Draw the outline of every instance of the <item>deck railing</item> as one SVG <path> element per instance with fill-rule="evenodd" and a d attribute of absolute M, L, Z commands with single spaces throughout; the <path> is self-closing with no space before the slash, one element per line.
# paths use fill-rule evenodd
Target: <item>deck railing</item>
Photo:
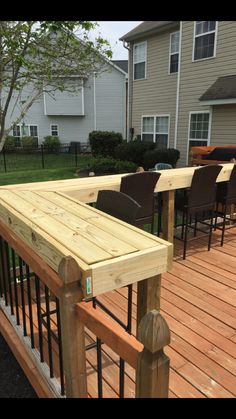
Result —
<path fill-rule="evenodd" d="M 169 359 L 163 354 L 163 347 L 169 343 L 169 328 L 157 310 L 149 312 L 142 320 L 139 325 L 138 334 L 140 341 L 131 335 L 130 319 L 132 315 L 131 308 L 129 310 L 127 326 L 110 313 L 105 313 L 105 308 L 99 300 L 94 298 L 90 301 L 84 301 L 80 281 L 80 268 L 72 257 L 63 258 L 58 268 L 58 274 L 53 270 L 28 246 L 11 231 L 5 223 L 0 222 L 0 307 L 21 341 L 22 351 L 26 351 L 35 368 L 35 375 L 30 381 L 38 394 L 50 397 L 88 397 L 86 363 L 86 351 L 95 348 L 97 352 L 97 397 L 103 397 L 102 382 L 102 348 L 105 343 L 121 358 L 118 364 L 119 372 L 119 388 L 118 397 L 125 397 L 125 390 L 124 367 L 126 362 L 136 370 L 136 397 L 168 397 Z M 94 336 L 93 342 L 85 346 L 85 330 L 90 330 Z M 43 392 L 40 386 L 39 376 L 47 390 Z"/>

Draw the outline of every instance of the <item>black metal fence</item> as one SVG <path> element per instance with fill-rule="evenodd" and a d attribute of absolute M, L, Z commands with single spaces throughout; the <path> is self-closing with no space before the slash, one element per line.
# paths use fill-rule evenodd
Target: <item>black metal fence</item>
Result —
<path fill-rule="evenodd" d="M 62 144 L 57 147 L 49 147 L 42 145 L 33 148 L 31 147 L 4 147 L 0 155 L 0 172 L 5 172 L 25 170 L 44 169 L 53 169 L 63 167 L 77 167 L 79 157 L 90 152 L 90 147 L 88 143 L 72 142 L 69 144 Z"/>

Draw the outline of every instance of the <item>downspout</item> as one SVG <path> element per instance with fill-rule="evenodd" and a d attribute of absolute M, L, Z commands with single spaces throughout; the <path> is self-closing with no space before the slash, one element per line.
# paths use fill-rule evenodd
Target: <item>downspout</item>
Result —
<path fill-rule="evenodd" d="M 132 98 L 132 83 L 130 81 L 130 50 L 131 52 L 130 44 L 126 43 L 123 39 L 123 47 L 127 49 L 129 54 L 128 61 L 128 87 L 127 92 L 128 90 L 127 97 L 127 109 L 126 124 L 127 140 L 130 141 L 130 129 L 132 121 L 132 99 L 130 101 L 130 98 Z"/>
<path fill-rule="evenodd" d="M 179 110 L 179 101 L 180 83 L 181 64 L 181 59 L 182 41 L 182 21 L 180 21 L 180 28 L 179 47 L 179 64 L 177 80 L 177 84 L 176 101 L 176 106 L 175 125 L 174 146 L 175 150 L 177 147 L 177 142 L 178 128 Z"/>
<path fill-rule="evenodd" d="M 97 118 L 96 103 L 96 72 L 94 72 L 93 75 L 93 79 L 94 95 L 94 129 L 96 132 L 97 128 Z"/>

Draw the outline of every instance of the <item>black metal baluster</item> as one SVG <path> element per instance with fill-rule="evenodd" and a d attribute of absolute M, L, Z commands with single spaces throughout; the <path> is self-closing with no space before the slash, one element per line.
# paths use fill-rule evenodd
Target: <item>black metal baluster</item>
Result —
<path fill-rule="evenodd" d="M 54 377 L 53 366 L 52 347 L 51 336 L 51 330 L 50 311 L 49 294 L 49 290 L 47 286 L 45 284 L 45 294 L 46 312 L 47 331 L 48 345 L 49 364 L 50 372 L 50 378 L 52 378 Z"/>
<path fill-rule="evenodd" d="M 131 283 L 127 288 L 128 288 L 128 301 L 127 318 L 127 326 L 126 330 L 131 334 L 132 324 L 132 290 L 133 288 Z"/>
<path fill-rule="evenodd" d="M 36 274 L 35 277 L 35 282 L 36 298 L 37 312 L 38 326 L 39 342 L 40 358 L 41 362 L 44 362 L 43 343 L 42 324 L 41 307 L 41 303 L 40 286 L 39 279 Z"/>
<path fill-rule="evenodd" d="M 125 361 L 121 358 L 120 357 L 120 361 L 119 376 L 119 396 L 120 398 L 124 398 L 124 379 L 125 365 Z"/>
<path fill-rule="evenodd" d="M 5 301 L 5 305 L 8 306 L 8 295 L 7 291 L 6 276 L 6 260 L 4 257 L 4 241 L 2 237 L 0 237 L 0 244 L 1 256 L 2 274 L 2 278 L 3 292 Z"/>
<path fill-rule="evenodd" d="M 27 336 L 26 317 L 25 308 L 25 304 L 24 287 L 24 279 L 23 266 L 23 262 L 21 258 L 22 257 L 19 257 L 19 261 L 20 277 L 20 281 L 21 299 L 22 308 L 23 320 L 23 324 L 24 336 Z"/>
<path fill-rule="evenodd" d="M 98 387 L 98 397 L 101 398 L 103 397 L 103 392 L 102 373 L 102 353 L 101 340 L 98 338 L 96 338 L 97 354 L 97 369 Z M 97 301 L 96 298 L 93 298 L 93 307 L 96 308 Z"/>
<path fill-rule="evenodd" d="M 64 395 L 65 393 L 64 374 L 63 362 L 62 349 L 61 327 L 60 312 L 59 301 L 57 297 L 56 300 L 56 310 L 57 320 L 58 338 L 59 356 L 60 377 L 61 387 L 61 395 Z"/>
<path fill-rule="evenodd" d="M 10 299 L 11 315 L 14 315 L 13 296 L 12 293 L 11 276 L 10 268 L 9 251 L 9 247 L 7 242 L 5 240 L 4 243 L 5 251 L 6 269 L 6 274 L 8 285 L 9 295 Z"/>
<path fill-rule="evenodd" d="M 20 325 L 19 309 L 18 302 L 18 298 L 17 281 L 16 269 L 15 256 L 16 258 L 15 252 L 12 248 L 11 251 L 12 265 L 13 279 L 14 285 L 15 303 L 16 315 L 17 325 Z"/>
<path fill-rule="evenodd" d="M 32 306 L 31 290 L 30 273 L 29 267 L 30 266 L 26 265 L 26 270 L 27 284 L 28 302 L 29 311 L 30 329 L 31 343 L 31 347 L 33 348 L 35 347 L 34 342 L 34 328 L 33 323 Z"/>
<path fill-rule="evenodd" d="M 0 297 L 2 298 L 4 294 L 4 285 L 3 280 L 4 274 L 3 270 L 2 255 L 1 240 L 1 236 L 0 239 Z"/>

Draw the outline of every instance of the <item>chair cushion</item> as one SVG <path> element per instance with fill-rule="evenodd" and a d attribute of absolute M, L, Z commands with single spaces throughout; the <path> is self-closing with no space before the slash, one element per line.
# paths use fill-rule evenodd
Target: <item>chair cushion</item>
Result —
<path fill-rule="evenodd" d="M 201 159 L 208 160 L 216 160 L 225 161 L 229 161 L 233 158 L 236 158 L 236 147 L 234 148 L 215 148 L 211 153 L 201 157 L 203 158 Z"/>

